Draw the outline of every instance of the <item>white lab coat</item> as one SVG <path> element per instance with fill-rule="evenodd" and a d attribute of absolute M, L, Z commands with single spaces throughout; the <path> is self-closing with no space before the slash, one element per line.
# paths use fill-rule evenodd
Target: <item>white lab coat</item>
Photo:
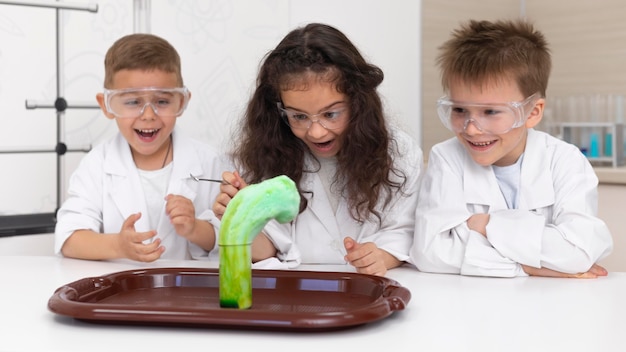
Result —
<path fill-rule="evenodd" d="M 123 223 L 131 214 L 141 212 L 142 216 L 135 224 L 135 229 L 140 232 L 155 230 L 166 249 L 160 258 L 175 259 L 185 259 L 207 257 L 208 253 L 198 246 L 177 235 L 165 212 L 165 201 L 163 201 L 163 211 L 156 229 L 150 229 L 148 210 L 138 171 L 133 161 L 129 145 L 119 132 L 114 138 L 97 146 L 85 156 L 71 177 L 69 183 L 68 197 L 58 212 L 55 233 L 55 252 L 59 254 L 64 243 L 75 230 L 86 229 L 101 233 L 119 233 Z M 211 209 L 219 190 L 219 184 L 211 182 L 196 182 L 190 177 L 190 173 L 198 177 L 213 178 L 221 178 L 222 171 L 231 169 L 214 149 L 207 145 L 183 136 L 176 129 L 173 133 L 173 166 L 167 193 L 181 195 L 193 201 L 197 218 L 209 221 L 214 224 L 218 221 Z"/>
<path fill-rule="evenodd" d="M 382 227 L 375 219 L 364 222 L 357 222 L 350 215 L 346 199 L 340 198 L 336 214 L 334 214 L 318 173 L 305 173 L 301 182 L 301 190 L 313 192 L 305 195 L 308 200 L 308 206 L 292 223 L 280 224 L 272 219 L 263 230 L 278 249 L 278 258 L 290 267 L 300 264 L 346 264 L 344 257 L 346 253 L 343 243 L 344 237 L 350 237 L 360 243 L 373 242 L 380 248 L 385 250 L 401 261 L 408 260 L 408 253 L 413 239 L 414 217 L 420 178 L 423 167 L 423 155 L 421 150 L 411 137 L 400 131 L 394 131 L 400 153 L 394 159 L 399 169 L 407 175 L 405 197 L 399 193 L 393 196 L 391 207 L 382 212 Z"/>
<path fill-rule="evenodd" d="M 470 275 L 503 277 L 526 276 L 520 264 L 536 267 L 543 267 L 567 273 L 585 272 L 595 263 L 609 254 L 612 249 L 612 237 L 605 223 L 597 217 L 597 190 L 598 180 L 589 162 L 576 147 L 542 132 L 530 129 L 522 162 L 518 209 L 508 209 L 491 166 L 484 167 L 475 163 L 458 140 L 453 138 L 437 145 L 432 148 L 418 198 L 415 237 L 410 259 L 421 271 Z M 465 221 L 475 213 L 490 213 L 490 220 L 486 228 L 487 237 L 469 229 Z"/>

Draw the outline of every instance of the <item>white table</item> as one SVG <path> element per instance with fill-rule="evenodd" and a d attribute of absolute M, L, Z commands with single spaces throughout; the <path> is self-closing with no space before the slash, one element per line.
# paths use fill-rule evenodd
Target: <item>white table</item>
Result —
<path fill-rule="evenodd" d="M 89 323 L 51 313 L 46 304 L 56 288 L 82 278 L 137 268 L 214 266 L 206 262 L 192 261 L 164 261 L 148 264 L 125 262 L 103 262 L 76 260 L 51 256 L 0 256 L 0 351 L 127 351 L 134 349 L 145 351 L 316 351 L 460 351 L 626 351 L 626 273 L 610 273 L 608 277 L 590 280 L 534 278 L 497 279 L 421 273 L 410 267 L 392 269 L 387 275 L 412 291 L 412 297 L 407 308 L 379 321 L 342 331 L 302 333 L 198 328 L 113 325 Z M 322 267 L 308 266 L 301 269 L 325 271 L 344 267 Z"/>

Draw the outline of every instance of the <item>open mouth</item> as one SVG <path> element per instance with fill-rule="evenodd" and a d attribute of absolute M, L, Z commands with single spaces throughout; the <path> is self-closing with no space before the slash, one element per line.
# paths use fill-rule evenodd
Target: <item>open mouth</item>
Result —
<path fill-rule="evenodd" d="M 490 141 L 478 142 L 474 142 L 468 141 L 468 143 L 476 147 L 481 148 L 487 147 L 496 142 L 494 141 Z"/>
<path fill-rule="evenodd" d="M 321 143 L 313 143 L 317 146 L 322 149 L 329 147 L 332 143 L 334 141 L 330 140 L 332 141 L 329 141 Z"/>
<path fill-rule="evenodd" d="M 140 140 L 146 143 L 150 143 L 156 139 L 160 130 L 161 129 L 135 129 L 135 133 L 136 133 Z"/>
<path fill-rule="evenodd" d="M 159 129 L 135 129 L 135 132 L 142 138 L 144 138 L 149 139 L 154 137 L 159 131 Z"/>

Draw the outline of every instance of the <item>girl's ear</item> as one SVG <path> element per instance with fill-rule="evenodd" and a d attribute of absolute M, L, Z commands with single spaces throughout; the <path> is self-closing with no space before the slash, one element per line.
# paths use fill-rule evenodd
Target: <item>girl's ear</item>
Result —
<path fill-rule="evenodd" d="M 533 128 L 540 123 L 542 119 L 545 106 L 545 98 L 539 98 L 534 104 L 532 110 L 531 110 L 525 123 L 525 128 Z"/>
<path fill-rule="evenodd" d="M 116 117 L 107 111 L 106 106 L 104 100 L 104 94 L 102 93 L 98 93 L 96 96 L 96 100 L 97 100 L 99 107 L 100 105 L 101 110 L 106 117 L 110 119 L 114 119 Z"/>

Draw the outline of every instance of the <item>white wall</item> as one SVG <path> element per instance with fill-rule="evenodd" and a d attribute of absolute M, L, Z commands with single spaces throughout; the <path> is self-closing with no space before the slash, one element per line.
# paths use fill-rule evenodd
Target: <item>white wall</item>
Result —
<path fill-rule="evenodd" d="M 325 22 L 342 30 L 361 50 L 363 55 L 382 68 L 386 76 L 381 88 L 389 114 L 419 141 L 420 131 L 420 1 L 350 0 L 216 0 L 196 1 L 174 0 L 143 0 L 150 4 L 151 14 L 149 22 L 150 31 L 167 39 L 179 50 L 183 64 L 183 77 L 193 96 L 187 111 L 178 123 L 188 134 L 219 147 L 229 138 L 232 123 L 236 122 L 248 98 L 260 60 L 291 29 L 306 22 Z M 4 4 L 0 1 L 0 151 L 32 149 L 53 149 L 56 142 L 56 114 L 54 109 L 25 110 L 25 99 L 51 103 L 56 99 L 55 16 L 57 10 Z M 63 97 L 71 104 L 95 104 L 95 94 L 101 90 L 103 77 L 102 61 L 107 48 L 118 38 L 133 31 L 133 2 L 126 0 L 98 1 L 98 13 L 61 10 L 63 27 L 62 44 Z M 56 157 L 54 153 L 32 154 L 0 154 L 0 215 L 52 212 L 56 209 Z M 63 116 L 64 126 L 62 137 L 70 149 L 88 147 L 112 136 L 116 129 L 114 122 L 107 120 L 98 110 L 70 109 Z M 62 182 L 63 194 L 70 175 L 84 153 L 67 153 L 62 159 L 64 164 Z M 87 0 L 75 0 L 70 3 L 95 3 Z"/>

